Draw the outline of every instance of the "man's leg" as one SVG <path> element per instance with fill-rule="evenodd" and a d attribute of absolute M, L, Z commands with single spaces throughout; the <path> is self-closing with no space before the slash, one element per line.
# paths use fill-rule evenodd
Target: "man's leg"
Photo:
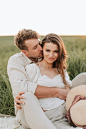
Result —
<path fill-rule="evenodd" d="M 41 108 L 38 100 L 34 94 L 30 92 L 26 92 L 24 95 L 25 97 L 26 98 L 22 100 L 25 102 L 25 105 L 22 105 L 22 109 L 20 112 L 19 110 L 21 121 L 22 124 L 29 129 L 29 127 L 32 129 L 56 129 L 56 128 L 52 123 L 47 117 Z"/>
<path fill-rule="evenodd" d="M 76 76 L 72 81 L 72 88 L 73 88 L 80 85 L 86 85 L 86 72 L 85 72 L 83 73 L 82 73 Z"/>

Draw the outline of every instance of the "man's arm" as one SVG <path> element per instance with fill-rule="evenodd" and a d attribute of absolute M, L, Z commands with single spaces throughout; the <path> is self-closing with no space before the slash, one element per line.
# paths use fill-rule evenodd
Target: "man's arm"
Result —
<path fill-rule="evenodd" d="M 37 98 L 42 98 L 57 97 L 65 100 L 66 98 L 66 96 L 68 92 L 68 90 L 64 89 L 49 87 L 45 87 L 37 85 L 39 86 L 36 85 L 38 84 L 31 82 L 29 82 L 29 78 L 27 78 L 27 76 L 24 66 L 22 65 L 24 61 L 23 60 L 19 60 L 19 57 L 17 60 L 17 56 L 16 58 L 12 58 L 9 60 L 7 69 L 9 78 L 11 84 L 14 97 L 19 96 L 16 98 L 18 99 L 22 97 L 18 97 L 21 95 L 18 96 L 18 93 L 21 91 L 25 92 L 29 92 L 29 91 L 36 95 Z"/>
<path fill-rule="evenodd" d="M 16 58 L 14 57 L 9 60 L 7 69 L 9 78 L 11 85 L 14 97 L 21 91 L 26 92 L 33 92 L 37 98 L 45 98 L 54 97 L 58 97 L 64 99 L 65 99 L 66 93 L 68 91 L 64 90 L 64 91 L 60 89 L 61 88 L 47 87 L 40 86 L 38 85 L 37 87 L 37 84 L 29 81 L 29 76 L 28 78 L 27 74 L 25 70 L 25 67 L 23 65 L 24 60 L 22 63 L 22 60 L 17 59 L 18 57 Z M 62 95 L 63 93 L 64 92 L 64 95 Z M 62 93 L 60 93 L 61 91 Z"/>
<path fill-rule="evenodd" d="M 64 99 L 65 99 L 66 93 L 67 92 L 64 88 L 64 92 L 62 89 L 57 88 L 47 87 L 40 86 L 38 85 L 37 87 L 37 84 L 29 81 L 29 78 L 27 76 L 27 72 L 26 74 L 25 68 L 23 64 L 24 60 L 21 60 L 20 57 L 13 56 L 8 62 L 8 65 L 7 69 L 9 78 L 12 88 L 14 96 L 15 97 L 20 91 L 27 92 L 29 91 L 34 93 L 35 94 L 37 98 L 44 98 L 55 97 L 53 96 L 58 97 Z M 60 93 L 61 92 L 63 93 Z"/>

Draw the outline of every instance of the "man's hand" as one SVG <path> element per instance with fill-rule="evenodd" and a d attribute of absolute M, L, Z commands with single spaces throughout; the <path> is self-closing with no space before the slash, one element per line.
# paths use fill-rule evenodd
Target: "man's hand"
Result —
<path fill-rule="evenodd" d="M 24 102 L 19 99 L 24 99 L 26 97 L 22 96 L 25 92 L 19 92 L 19 93 L 15 98 L 15 104 L 16 102 L 15 107 L 16 105 L 17 109 L 21 110 L 22 108 L 21 104 L 26 104 Z"/>
<path fill-rule="evenodd" d="M 70 90 L 69 88 L 58 88 L 58 90 L 57 97 L 63 100 L 66 100 L 67 95 Z"/>

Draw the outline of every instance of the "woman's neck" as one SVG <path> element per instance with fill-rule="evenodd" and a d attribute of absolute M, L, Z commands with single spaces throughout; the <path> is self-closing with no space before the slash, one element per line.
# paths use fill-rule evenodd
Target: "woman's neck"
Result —
<path fill-rule="evenodd" d="M 53 63 L 49 63 L 47 62 L 43 59 L 40 63 L 43 68 L 48 69 L 52 69 L 53 67 Z"/>

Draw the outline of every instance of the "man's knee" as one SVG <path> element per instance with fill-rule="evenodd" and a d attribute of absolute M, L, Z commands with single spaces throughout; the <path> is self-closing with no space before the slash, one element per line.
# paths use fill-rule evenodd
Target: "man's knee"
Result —
<path fill-rule="evenodd" d="M 86 72 L 82 72 L 84 73 L 81 73 L 81 77 L 82 75 L 86 80 Z"/>
<path fill-rule="evenodd" d="M 35 97 L 35 95 L 31 92 L 25 92 L 22 96 L 25 98 L 21 100 L 25 101 L 29 100 L 27 101 L 32 100 L 30 99 Z"/>
<path fill-rule="evenodd" d="M 75 77 L 81 77 L 86 79 L 86 72 L 84 72 L 79 74 Z"/>
<path fill-rule="evenodd" d="M 84 73 L 81 73 L 75 77 L 72 81 L 72 88 L 73 88 L 80 85 L 86 85 L 86 72 L 82 72 Z"/>
<path fill-rule="evenodd" d="M 24 95 L 24 97 L 29 99 L 30 98 L 34 96 L 35 95 L 31 92 L 25 92 Z"/>
<path fill-rule="evenodd" d="M 86 72 L 84 72 L 80 74 L 81 79 L 82 77 L 83 83 L 84 84 L 86 84 Z"/>
<path fill-rule="evenodd" d="M 33 104 L 38 103 L 39 105 L 39 102 L 36 96 L 31 92 L 25 92 L 25 94 L 23 94 L 23 95 L 25 99 L 21 100 L 24 101 L 26 103 L 30 102 L 29 103 L 29 104 Z"/>

